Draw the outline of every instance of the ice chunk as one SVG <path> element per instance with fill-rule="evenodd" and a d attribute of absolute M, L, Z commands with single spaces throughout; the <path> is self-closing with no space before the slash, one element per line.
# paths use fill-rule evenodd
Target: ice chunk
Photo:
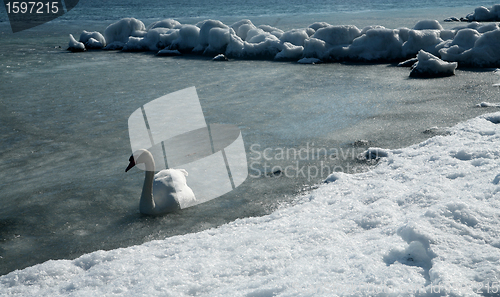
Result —
<path fill-rule="evenodd" d="M 155 28 L 164 28 L 171 29 L 178 28 L 182 25 L 177 21 L 172 19 L 166 19 L 164 20 L 155 22 L 148 26 L 147 31 L 148 31 Z"/>
<path fill-rule="evenodd" d="M 210 30 L 208 36 L 208 47 L 205 49 L 204 54 L 216 53 L 215 54 L 226 52 L 224 51 L 229 43 L 231 32 L 235 32 L 228 28 L 223 28 L 215 27 Z"/>
<path fill-rule="evenodd" d="M 476 104 L 476 107 L 500 107 L 500 103 L 492 103 L 486 102 L 482 102 L 478 104 Z"/>
<path fill-rule="evenodd" d="M 465 50 L 474 47 L 476 41 L 480 38 L 481 34 L 476 30 L 467 28 L 459 31 L 457 33 L 451 44 L 452 45 L 457 45 Z"/>
<path fill-rule="evenodd" d="M 275 36 L 278 38 L 282 37 L 280 36 L 285 32 L 280 29 L 276 28 L 272 26 L 266 25 L 259 25 L 258 28 Z"/>
<path fill-rule="evenodd" d="M 160 56 L 180 56 L 183 54 L 180 51 L 176 50 L 163 49 L 159 51 L 158 51 L 157 55 Z"/>
<path fill-rule="evenodd" d="M 85 45 L 81 42 L 76 41 L 76 40 L 71 33 L 69 36 L 70 40 L 68 46 L 68 50 L 72 51 L 73 52 L 78 52 L 85 51 Z"/>
<path fill-rule="evenodd" d="M 499 25 L 495 23 L 489 23 L 491 24 L 483 25 L 481 26 L 476 28 L 476 29 L 479 33 L 483 33 L 491 31 L 494 31 L 499 29 Z"/>
<path fill-rule="evenodd" d="M 170 49 L 177 49 L 181 51 L 191 51 L 197 46 L 199 37 L 200 29 L 199 27 L 192 25 L 182 25 L 180 29 L 179 28 L 179 33 L 178 38 L 173 41 L 170 45 Z"/>
<path fill-rule="evenodd" d="M 283 43 L 283 49 L 275 56 L 275 60 L 298 60 L 302 56 L 304 48 L 303 46 L 297 46 L 291 43 L 287 42 Z"/>
<path fill-rule="evenodd" d="M 322 63 L 322 60 L 315 58 L 303 58 L 297 61 L 297 62 L 301 64 L 317 64 Z"/>
<path fill-rule="evenodd" d="M 457 61 L 460 59 L 460 55 L 467 50 L 471 49 L 475 45 L 476 41 L 480 38 L 481 34 L 475 29 L 466 28 L 458 31 L 454 39 L 446 44 L 445 47 L 439 50 L 439 54 L 441 55 L 442 59 L 449 61 Z"/>
<path fill-rule="evenodd" d="M 346 178 L 344 173 L 340 172 L 335 172 L 331 174 L 325 179 L 324 183 L 331 183 L 336 181 L 342 179 Z"/>
<path fill-rule="evenodd" d="M 468 15 L 467 18 L 472 21 L 490 21 L 494 20 L 494 18 L 489 9 L 483 6 L 476 8 L 473 14 Z"/>
<path fill-rule="evenodd" d="M 130 36 L 134 36 L 138 37 L 139 35 L 143 35 L 142 33 L 138 34 L 134 34 L 135 32 L 140 31 L 146 31 L 145 25 L 141 21 L 134 18 L 124 18 L 119 21 L 112 24 L 107 27 L 104 32 L 104 37 L 107 44 L 112 44 L 118 42 L 123 44 L 127 43 Z"/>
<path fill-rule="evenodd" d="M 375 160 L 389 156 L 389 151 L 381 148 L 370 148 L 360 155 L 361 159 L 371 160 Z"/>
<path fill-rule="evenodd" d="M 437 20 L 421 20 L 414 26 L 414 30 L 428 30 L 426 29 L 435 30 L 443 30 L 443 28 Z"/>
<path fill-rule="evenodd" d="M 418 62 L 413 65 L 411 69 L 410 76 L 413 77 L 441 77 L 454 75 L 457 67 L 458 63 L 454 62 L 450 63 L 446 62 L 431 54 L 420 49 L 417 56 Z"/>
<path fill-rule="evenodd" d="M 493 30 L 495 31 L 490 31 L 483 34 L 477 39 L 472 49 L 470 55 L 472 59 L 474 65 L 481 66 L 481 67 L 492 66 L 500 64 L 500 52 L 497 50 L 500 46 L 500 30 Z"/>
<path fill-rule="evenodd" d="M 80 37 L 79 41 L 83 43 L 87 49 L 101 49 L 105 47 L 106 46 L 106 42 L 104 37 L 101 33 L 97 32 L 88 32 L 84 30 L 80 36 Z"/>
<path fill-rule="evenodd" d="M 203 53 L 209 46 L 211 41 L 213 42 L 216 49 L 222 44 L 226 41 L 230 41 L 228 39 L 229 27 L 220 21 L 216 20 L 206 20 L 198 23 L 197 25 L 200 29 L 199 33 L 198 44 L 192 51 Z M 213 28 L 225 29 L 227 30 L 220 30 L 216 29 L 212 34 L 210 33 Z M 216 40 L 221 37 L 224 40 Z"/>
<path fill-rule="evenodd" d="M 304 44 L 305 40 L 309 38 L 309 36 L 306 30 L 307 29 L 294 29 L 283 33 L 280 38 L 280 41 L 284 43 L 287 42 L 292 44 L 296 46 L 304 46 Z"/>
<path fill-rule="evenodd" d="M 368 30 L 365 35 L 363 35 L 355 39 L 349 47 L 348 52 L 350 58 L 353 59 L 370 61 L 379 60 L 391 60 L 403 58 L 402 51 L 402 47 L 403 43 L 398 34 L 398 30 L 394 30 L 382 28 L 377 28 Z"/>
<path fill-rule="evenodd" d="M 250 20 L 244 19 L 233 24 L 231 27 L 235 32 L 242 40 L 246 40 L 248 32 L 249 31 L 257 28 Z"/>
<path fill-rule="evenodd" d="M 147 42 L 144 38 L 140 37 L 136 37 L 130 36 L 127 43 L 123 46 L 122 50 L 124 51 L 128 51 L 132 52 L 137 51 L 146 51 L 149 49 L 147 45 Z"/>
<path fill-rule="evenodd" d="M 223 54 L 219 54 L 212 59 L 214 61 L 228 61 L 228 58 Z"/>
<path fill-rule="evenodd" d="M 226 55 L 231 57 L 246 58 L 275 58 L 277 54 L 283 50 L 283 46 L 277 37 L 260 29 L 254 29 L 249 31 L 247 37 L 248 41 L 244 41 L 234 33 L 229 36 L 229 43 L 226 49 Z"/>
<path fill-rule="evenodd" d="M 325 22 L 316 22 L 312 24 L 308 27 L 316 31 L 320 29 L 321 28 L 322 28 L 326 27 L 331 26 L 331 25 Z"/>
<path fill-rule="evenodd" d="M 408 33 L 408 40 L 403 44 L 402 49 L 402 53 L 404 57 L 412 56 L 416 55 L 420 50 L 424 50 L 433 54 L 438 55 L 438 50 L 437 45 L 444 41 L 440 38 L 440 31 L 436 30 L 410 30 Z"/>
<path fill-rule="evenodd" d="M 328 46 L 344 45 L 348 45 L 352 43 L 354 39 L 360 36 L 361 32 L 356 26 L 350 25 L 343 25 L 339 26 L 330 26 L 321 28 L 317 30 L 311 37 L 322 40 L 326 42 Z"/>
<path fill-rule="evenodd" d="M 322 40 L 315 38 L 312 37 L 304 41 L 304 51 L 303 53 L 304 57 L 309 58 L 327 59 L 330 57 L 329 56 L 327 52 L 326 42 Z"/>
<path fill-rule="evenodd" d="M 416 58 L 411 58 L 409 59 L 399 63 L 398 66 L 399 67 L 412 67 L 417 61 L 418 63 L 418 59 L 415 57 Z"/>

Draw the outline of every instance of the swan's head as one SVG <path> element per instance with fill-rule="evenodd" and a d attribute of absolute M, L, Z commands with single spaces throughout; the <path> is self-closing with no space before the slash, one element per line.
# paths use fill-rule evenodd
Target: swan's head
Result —
<path fill-rule="evenodd" d="M 140 150 L 135 151 L 129 159 L 129 164 L 125 171 L 126 172 L 135 166 L 139 164 L 145 164 L 146 166 L 146 170 L 150 171 L 154 171 L 154 159 L 151 153 L 147 150 L 143 149 L 138 149 Z"/>

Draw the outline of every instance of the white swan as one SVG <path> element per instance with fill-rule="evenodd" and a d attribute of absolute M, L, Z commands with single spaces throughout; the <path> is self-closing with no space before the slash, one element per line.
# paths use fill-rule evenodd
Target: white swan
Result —
<path fill-rule="evenodd" d="M 145 165 L 146 170 L 144 183 L 140 201 L 140 212 L 149 215 L 159 215 L 175 211 L 193 205 L 196 201 L 195 195 L 186 183 L 186 176 L 189 174 L 183 169 L 169 169 L 163 170 L 155 174 L 155 166 L 154 159 L 151 153 L 144 149 L 140 149 L 133 154 L 129 159 L 130 163 L 124 172 L 126 172 L 136 165 L 141 163 Z"/>

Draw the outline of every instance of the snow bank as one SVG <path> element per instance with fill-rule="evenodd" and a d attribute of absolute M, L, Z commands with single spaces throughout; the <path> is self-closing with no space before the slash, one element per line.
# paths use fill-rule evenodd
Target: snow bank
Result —
<path fill-rule="evenodd" d="M 0 295 L 21 296 L 235 296 L 280 296 L 483 296 L 480 292 L 491 292 L 486 296 L 498 296 L 500 269 L 500 150 L 500 112 L 468 120 L 451 129 L 451 134 L 435 137 L 407 148 L 388 151 L 373 171 L 354 175 L 335 173 L 329 180 L 295 206 L 282 209 L 264 217 L 240 219 L 217 228 L 112 251 L 98 251 L 73 260 L 50 261 L 0 277 Z"/>
<path fill-rule="evenodd" d="M 449 63 L 444 61 L 433 55 L 424 51 L 425 50 L 420 50 L 417 56 L 417 61 L 411 68 L 410 77 L 441 77 L 450 76 L 455 74 L 455 70 L 458 65 L 456 62 Z"/>
<path fill-rule="evenodd" d="M 317 22 L 306 28 L 292 29 L 286 32 L 268 25 L 255 26 L 250 20 L 244 19 L 229 26 L 217 20 L 204 20 L 195 25 L 183 24 L 171 19 L 154 22 L 146 28 L 141 21 L 131 18 L 126 18 L 108 26 L 102 35 L 98 32 L 83 32 L 80 38 L 86 49 L 102 48 L 115 50 L 120 49 L 127 51 L 144 51 L 177 50 L 181 52 L 205 55 L 213 57 L 220 53 L 232 58 L 249 59 L 266 59 L 298 61 L 302 59 L 317 59 L 327 62 L 340 61 L 399 62 L 414 56 L 422 49 L 447 62 L 458 62 L 461 66 L 484 67 L 500 67 L 500 52 L 496 50 L 500 44 L 500 27 L 496 24 L 482 24 L 475 22 L 446 31 L 437 20 L 420 20 L 412 29 L 406 28 L 391 29 L 376 25 L 370 26 L 361 29 L 351 25 L 338 25 L 334 26 L 324 22 Z"/>

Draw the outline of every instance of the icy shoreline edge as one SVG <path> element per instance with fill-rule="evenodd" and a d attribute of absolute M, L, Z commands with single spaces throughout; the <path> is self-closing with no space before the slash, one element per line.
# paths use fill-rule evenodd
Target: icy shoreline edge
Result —
<path fill-rule="evenodd" d="M 377 291 L 384 296 L 392 294 L 403 296 L 434 296 L 437 292 L 454 296 L 479 296 L 479 291 L 497 290 L 500 259 L 500 204 L 499 199 L 500 153 L 496 145 L 500 139 L 500 113 L 492 113 L 463 122 L 450 129 L 451 135 L 436 136 L 421 143 L 402 149 L 388 151 L 387 155 L 373 171 L 353 175 L 339 174 L 334 181 L 321 187 L 305 198 L 304 202 L 263 217 L 240 219 L 218 228 L 110 251 L 97 251 L 72 260 L 50 261 L 0 277 L 0 292 L 15 295 L 58 296 L 135 295 L 159 296 L 218 295 L 231 296 L 236 292 L 242 295 L 288 295 L 309 293 L 322 296 L 367 296 Z"/>

